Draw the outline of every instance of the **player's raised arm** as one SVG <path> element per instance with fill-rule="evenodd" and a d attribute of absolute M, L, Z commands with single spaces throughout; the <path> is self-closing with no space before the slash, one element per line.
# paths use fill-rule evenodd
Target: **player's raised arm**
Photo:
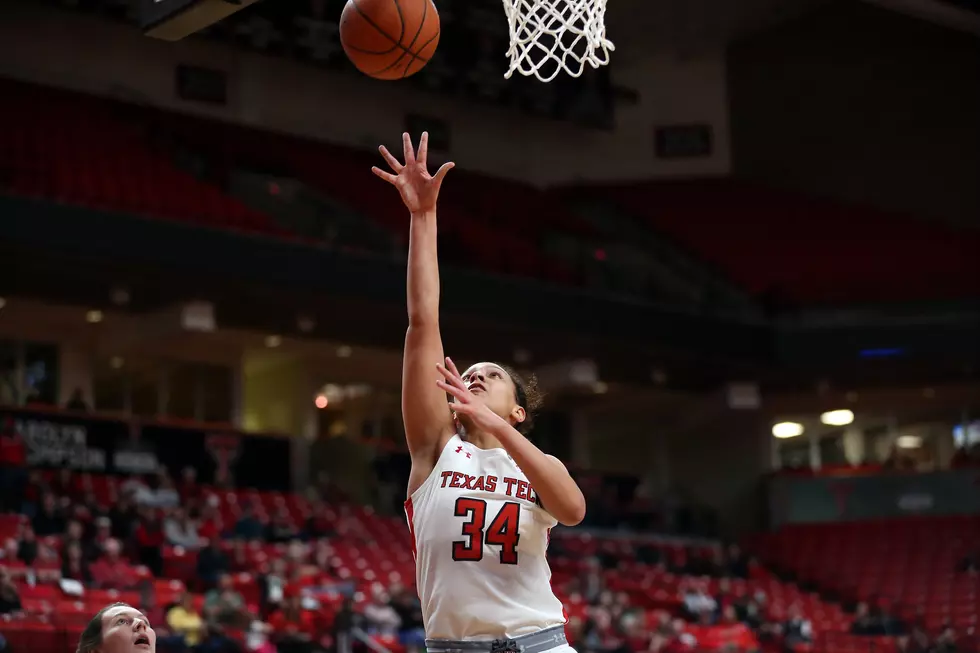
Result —
<path fill-rule="evenodd" d="M 426 169 L 428 134 L 423 132 L 416 157 L 409 133 L 403 135 L 404 163 L 400 162 L 381 145 L 380 151 L 393 172 L 386 172 L 376 167 L 372 168 L 374 173 L 397 188 L 405 205 L 410 211 L 410 232 L 407 277 L 407 304 L 409 323 L 404 350 L 402 382 L 402 412 L 408 445 L 413 461 L 413 468 L 409 494 L 427 478 L 447 440 L 452 436 L 454 429 L 446 395 L 433 382 L 439 377 L 435 367 L 444 359 L 439 323 L 439 307 L 440 285 L 437 252 L 437 230 L 436 207 L 439 190 L 444 177 L 455 164 L 446 162 L 432 177 Z"/>

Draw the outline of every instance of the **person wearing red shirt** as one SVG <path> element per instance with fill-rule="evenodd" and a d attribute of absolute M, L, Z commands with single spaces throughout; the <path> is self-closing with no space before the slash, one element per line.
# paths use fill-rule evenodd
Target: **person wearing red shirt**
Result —
<path fill-rule="evenodd" d="M 120 546 L 117 540 L 108 540 L 105 545 L 103 556 L 90 565 L 90 572 L 93 583 L 98 587 L 109 589 L 130 589 L 136 587 L 137 579 L 133 569 L 120 555 Z"/>
<path fill-rule="evenodd" d="M 16 428 L 12 419 L 8 417 L 0 425 L 0 509 L 15 512 L 20 511 L 24 500 L 27 482 L 26 457 L 26 449 L 22 438 Z"/>
<path fill-rule="evenodd" d="M 273 630 L 279 653 L 311 653 L 314 649 L 314 643 L 317 638 L 318 627 L 314 613 L 302 609 L 300 595 L 294 588 L 287 588 L 286 594 L 282 608 L 274 612 L 269 618 L 269 622 Z"/>
<path fill-rule="evenodd" d="M 153 572 L 154 576 L 162 576 L 162 550 L 165 540 L 163 529 L 157 511 L 151 508 L 145 508 L 135 531 L 135 539 L 138 558 L 141 563 L 145 565 Z"/>

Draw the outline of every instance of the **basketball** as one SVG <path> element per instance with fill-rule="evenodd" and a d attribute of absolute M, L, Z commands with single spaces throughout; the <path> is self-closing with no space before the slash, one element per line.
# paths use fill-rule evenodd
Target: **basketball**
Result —
<path fill-rule="evenodd" d="M 345 53 L 358 70 L 376 79 L 391 80 L 409 77 L 423 68 L 435 52 L 440 39 L 440 19 L 432 0 L 348 0 L 342 14 L 340 24 L 340 37 Z"/>

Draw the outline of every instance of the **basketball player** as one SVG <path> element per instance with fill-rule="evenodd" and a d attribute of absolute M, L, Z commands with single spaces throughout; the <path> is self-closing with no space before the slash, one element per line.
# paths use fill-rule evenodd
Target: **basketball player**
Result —
<path fill-rule="evenodd" d="M 147 618 L 142 612 L 124 603 L 113 603 L 100 610 L 87 625 L 80 638 L 76 653 L 156 653 L 156 635 Z"/>
<path fill-rule="evenodd" d="M 403 135 L 404 165 L 381 146 L 380 152 L 394 173 L 373 168 L 373 173 L 397 187 L 410 214 L 407 296 L 409 322 L 404 351 L 402 387 L 402 413 L 412 465 L 405 511 L 414 540 L 418 589 L 422 605 L 427 649 L 431 652 L 461 651 L 476 652 L 566 653 L 571 650 L 565 639 L 563 606 L 551 589 L 546 553 L 550 529 L 558 523 L 576 525 L 585 517 L 585 497 L 560 461 L 542 452 L 524 436 L 538 402 L 535 388 L 506 367 L 490 362 L 475 363 L 461 375 L 451 359 L 444 357 L 439 324 L 439 283 L 436 207 L 440 186 L 453 163 L 446 163 L 431 177 L 426 168 L 428 135 L 423 132 L 417 157 L 408 133 Z"/>

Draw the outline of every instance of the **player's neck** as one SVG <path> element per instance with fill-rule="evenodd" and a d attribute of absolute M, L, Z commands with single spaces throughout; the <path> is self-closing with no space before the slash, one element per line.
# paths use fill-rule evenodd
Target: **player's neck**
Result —
<path fill-rule="evenodd" d="M 459 436 L 466 442 L 481 450 L 488 450 L 492 449 L 503 448 L 498 439 L 489 434 L 478 431 L 473 431 L 469 430 L 462 424 L 460 424 L 459 432 Z"/>

